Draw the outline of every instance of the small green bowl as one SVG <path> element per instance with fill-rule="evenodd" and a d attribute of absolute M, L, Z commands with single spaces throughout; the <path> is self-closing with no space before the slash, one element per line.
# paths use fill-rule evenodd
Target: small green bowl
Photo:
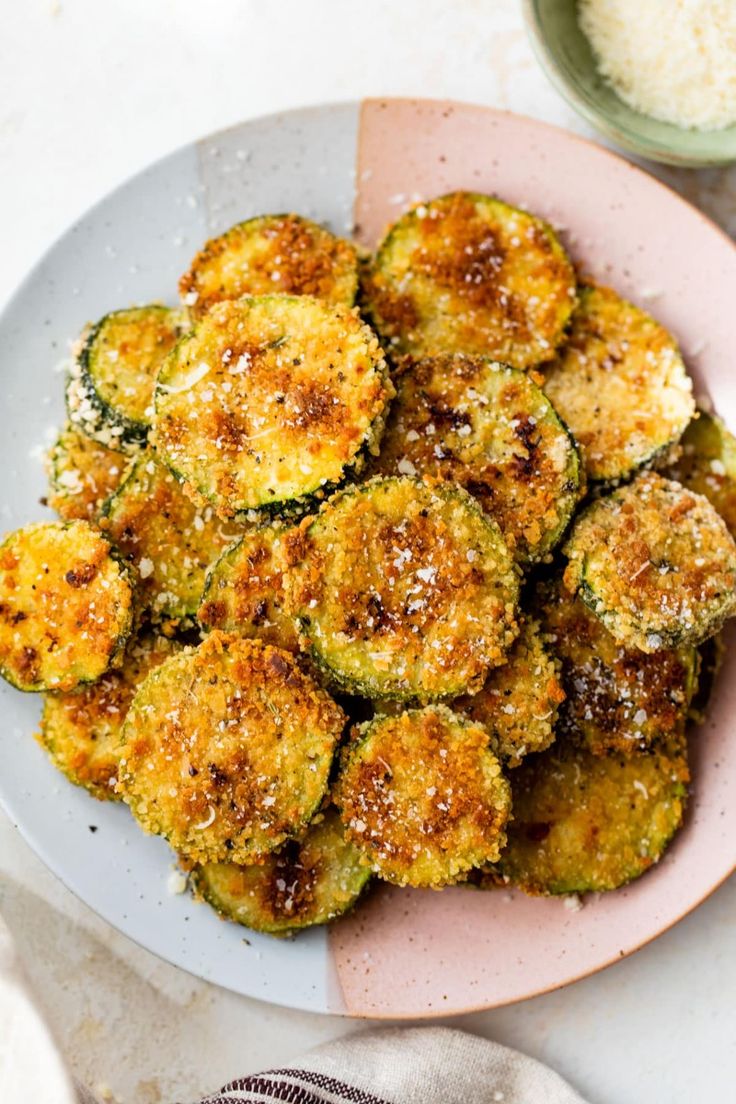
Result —
<path fill-rule="evenodd" d="M 523 0 L 526 25 L 537 58 L 551 81 L 578 113 L 619 146 L 655 161 L 679 166 L 700 167 L 722 165 L 736 161 L 736 125 L 721 130 L 706 132 L 683 128 L 659 121 L 635 111 L 624 103 L 598 73 L 594 56 L 589 43 L 578 25 L 576 0 Z"/>

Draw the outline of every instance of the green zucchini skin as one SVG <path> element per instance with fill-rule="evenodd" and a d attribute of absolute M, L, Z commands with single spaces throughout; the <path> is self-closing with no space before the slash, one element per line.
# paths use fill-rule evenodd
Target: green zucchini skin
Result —
<path fill-rule="evenodd" d="M 528 374 L 484 358 L 457 354 L 417 360 L 406 358 L 394 378 L 397 391 L 374 470 L 384 475 L 415 474 L 456 482 L 470 492 L 498 524 L 510 549 L 519 563 L 543 562 L 562 537 L 582 494 L 583 471 L 577 447 L 569 431 L 539 387 Z"/>
<path fill-rule="evenodd" d="M 196 896 L 206 901 L 223 917 L 253 930 L 275 935 L 289 935 L 313 926 L 329 923 L 352 908 L 370 879 L 371 871 L 360 850 L 347 840 L 337 812 L 329 807 L 324 813 L 320 812 L 300 839 L 288 841 L 258 865 L 240 866 L 230 863 L 200 865 L 191 872 L 190 880 Z"/>
<path fill-rule="evenodd" d="M 389 228 L 372 261 L 362 269 L 361 304 L 393 360 L 407 355 L 419 357 L 458 352 L 487 356 L 525 371 L 551 358 L 564 338 L 565 329 L 576 300 L 576 277 L 571 263 L 553 229 L 544 221 L 492 197 L 470 192 L 456 192 L 416 205 Z"/>
<path fill-rule="evenodd" d="M 501 664 L 518 631 L 516 616 L 520 574 L 497 527 L 468 493 L 449 483 L 426 484 L 410 477 L 377 478 L 337 493 L 314 518 L 307 518 L 287 539 L 289 607 L 299 621 L 316 664 L 327 671 L 335 684 L 349 693 L 412 702 L 443 700 L 480 689 L 490 667 Z"/>
<path fill-rule="evenodd" d="M 380 715 L 354 730 L 344 750 L 334 794 L 348 839 L 362 852 L 376 875 L 394 884 L 433 888 L 458 882 L 473 868 L 498 859 L 506 841 L 505 828 L 510 811 L 510 791 L 499 762 L 489 746 L 489 733 L 483 726 L 438 704 L 392 716 Z"/>
<path fill-rule="evenodd" d="M 164 358 L 190 326 L 188 315 L 184 311 L 155 304 L 142 307 L 113 311 L 104 316 L 84 334 L 76 366 L 72 370 L 67 393 L 71 418 L 89 435 L 106 445 L 129 451 L 145 444 L 151 424 L 155 378 Z"/>

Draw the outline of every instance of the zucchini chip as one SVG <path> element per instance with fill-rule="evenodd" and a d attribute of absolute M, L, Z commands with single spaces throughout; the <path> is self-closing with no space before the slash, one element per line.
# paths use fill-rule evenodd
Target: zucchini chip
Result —
<path fill-rule="evenodd" d="M 508 829 L 508 844 L 495 872 L 488 872 L 482 884 L 491 887 L 500 881 L 517 887 L 534 896 L 610 891 L 638 877 L 659 860 L 682 821 L 689 775 L 684 744 L 667 752 L 641 752 L 632 756 L 595 756 L 583 748 L 563 747 L 558 743 L 542 755 L 530 757 L 513 775 L 512 794 L 514 815 Z"/>
<path fill-rule="evenodd" d="M 109 447 L 125 449 L 145 442 L 152 421 L 154 383 L 162 362 L 189 326 L 188 314 L 159 304 L 110 312 L 83 335 L 80 352 L 72 369 L 67 390 L 67 402 L 70 419 L 85 433 Z"/>
<path fill-rule="evenodd" d="M 330 306 L 309 297 L 271 295 L 216 304 L 190 335 L 181 341 L 161 369 L 156 388 L 155 445 L 163 460 L 205 501 L 211 502 L 222 516 L 260 507 L 303 506 L 364 466 L 366 452 L 376 451 L 383 429 L 384 409 L 394 393 L 378 341 L 354 310 Z"/>
<path fill-rule="evenodd" d="M 580 493 L 580 465 L 576 445 L 539 387 L 526 374 L 482 358 L 455 354 L 404 363 L 396 381 L 397 395 L 389 416 L 377 468 L 382 474 L 420 474 L 453 481 L 465 487 L 497 522 L 517 560 L 528 562 L 542 559 L 559 540 L 572 515 Z"/>
<path fill-rule="evenodd" d="M 196 317 L 200 317 L 217 301 L 237 299 L 245 295 L 262 295 L 277 292 L 296 295 L 307 294 L 334 304 L 353 306 L 357 290 L 357 253 L 353 244 L 334 235 L 314 222 L 294 214 L 260 216 L 237 224 L 221 235 L 208 241 L 194 259 L 190 269 L 180 280 L 179 287 L 182 299 Z"/>
<path fill-rule="evenodd" d="M 363 296 L 369 317 L 393 357 L 408 354 L 419 356 L 458 352 L 488 356 L 523 370 L 551 358 L 562 338 L 576 299 L 576 280 L 572 265 L 552 228 L 536 217 L 491 197 L 467 192 L 457 192 L 420 204 L 405 214 L 388 230 L 364 279 Z"/>
<path fill-rule="evenodd" d="M 244 866 L 231 863 L 214 863 L 196 867 L 190 876 L 196 895 L 204 899 L 222 916 L 254 930 L 274 934 L 286 934 L 315 925 L 328 923 L 351 908 L 370 878 L 370 870 L 361 853 L 346 837 L 338 814 L 331 808 L 313 821 L 303 838 L 286 842 L 259 865 Z"/>
<path fill-rule="evenodd" d="M 725 620 L 736 612 L 736 546 L 724 523 L 707 499 L 651 471 L 639 475 L 633 483 L 595 502 L 577 519 L 563 551 L 570 560 L 564 576 L 567 589 L 577 592 L 619 643 L 651 653 L 685 644 L 697 645 L 718 631 Z"/>
<path fill-rule="evenodd" d="M 299 636 L 296 623 L 285 607 L 284 575 L 287 569 L 284 541 L 287 530 L 277 525 L 270 525 L 250 531 L 225 551 L 208 572 L 201 604 L 197 615 L 200 625 L 206 630 L 217 629 L 259 639 L 292 652 L 299 652 Z"/>
<path fill-rule="evenodd" d="M 543 751 L 555 740 L 555 725 L 559 707 L 566 697 L 560 681 L 560 666 L 545 644 L 538 621 L 526 619 L 504 665 L 492 671 L 478 695 L 458 699 L 453 707 L 485 727 L 491 734 L 491 747 L 508 768 L 516 767 L 527 753 Z"/>
<path fill-rule="evenodd" d="M 67 424 L 62 430 L 46 457 L 46 464 L 51 487 L 48 503 L 64 520 L 97 520 L 104 502 L 116 489 L 125 474 L 126 461 L 119 451 L 110 449 L 82 433 L 71 424 Z"/>
<path fill-rule="evenodd" d="M 732 536 L 736 536 L 736 440 L 718 416 L 699 411 L 696 417 L 688 426 L 680 442 L 681 454 L 665 473 L 668 477 L 681 483 L 693 491 L 706 497 L 724 520 Z"/>
<path fill-rule="evenodd" d="M 66 523 L 36 523 L 10 533 L 0 545 L 0 675 L 21 691 L 66 691 L 100 678 L 118 658 L 132 629 L 133 593 L 127 569 L 112 553 L 108 540 L 87 521 L 77 520 Z"/>
<path fill-rule="evenodd" d="M 466 492 L 450 484 L 427 485 L 410 478 L 378 478 L 336 494 L 314 518 L 308 518 L 287 537 L 287 551 L 293 570 L 288 576 L 289 604 L 311 646 L 312 656 L 346 691 L 374 698 L 427 701 L 479 690 L 490 667 L 501 664 L 517 632 L 518 573 L 498 529 Z"/>
<path fill-rule="evenodd" d="M 45 695 L 39 740 L 54 764 L 71 782 L 86 789 L 95 797 L 102 800 L 119 798 L 114 788 L 118 770 L 118 748 L 122 726 L 137 686 L 149 672 L 178 650 L 180 645 L 166 637 L 149 633 L 133 640 L 128 646 L 120 669 L 108 671 L 98 682 L 73 692 Z"/>
<path fill-rule="evenodd" d="M 680 438 L 695 410 L 691 383 L 674 338 L 648 314 L 625 301 L 609 288 L 588 285 L 581 292 L 579 305 L 572 318 L 569 340 L 546 373 L 545 392 L 581 447 L 589 480 L 613 482 L 630 477 L 639 467 L 650 464 Z"/>
<path fill-rule="evenodd" d="M 627 755 L 668 741 L 684 733 L 689 705 L 698 684 L 698 659 L 696 650 L 690 645 L 649 653 L 617 643 L 602 623 L 579 598 L 571 596 L 561 584 L 547 584 L 540 587 L 538 609 L 550 642 L 562 664 L 562 683 L 567 698 L 561 706 L 558 728 L 574 742 L 599 755 L 613 751 Z"/>
<path fill-rule="evenodd" d="M 318 810 L 326 791 L 334 753 L 346 719 L 341 709 L 299 667 L 291 654 L 256 641 L 212 632 L 199 647 L 172 657 L 150 674 L 137 690 L 122 730 L 118 787 L 144 831 L 164 836 L 174 849 L 196 863 L 234 862 L 247 865 L 279 847 L 286 839 L 299 835 Z"/>
<path fill-rule="evenodd" d="M 207 569 L 238 536 L 241 528 L 216 517 L 211 507 L 197 507 L 186 495 L 176 478 L 165 468 L 154 460 L 150 452 L 143 452 L 135 461 L 120 488 L 106 504 L 102 523 L 126 560 L 136 568 L 139 580 L 138 597 L 154 621 L 187 621 L 195 617 L 204 585 Z"/>
<path fill-rule="evenodd" d="M 488 747 L 489 735 L 485 728 L 436 704 L 393 717 L 381 716 L 354 730 L 352 742 L 346 747 L 335 793 L 348 839 L 365 854 L 375 874 L 394 884 L 436 888 L 459 881 L 471 868 L 497 860 L 506 841 L 505 827 L 510 811 L 510 790 L 497 758 Z"/>

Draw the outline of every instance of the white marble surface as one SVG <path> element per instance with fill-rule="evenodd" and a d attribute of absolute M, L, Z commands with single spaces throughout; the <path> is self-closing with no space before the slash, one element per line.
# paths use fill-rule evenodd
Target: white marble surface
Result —
<path fill-rule="evenodd" d="M 547 83 L 529 53 L 516 0 L 312 0 L 216 0 L 129 0 L 117 4 L 88 0 L 0 0 L 0 241 L 0 301 L 6 297 L 43 249 L 78 214 L 127 175 L 185 141 L 247 117 L 293 106 L 372 94 L 400 94 L 451 97 L 502 106 L 589 133 Z M 192 1098 L 237 1074 L 282 1061 L 318 1042 L 365 1026 L 354 1022 L 286 1011 L 234 996 L 182 974 L 136 947 L 97 918 L 44 869 L 7 821 L 0 816 L 0 904 L 14 933 L 39 996 L 78 1076 L 122 1104 L 152 1104 Z M 672 1104 L 731 1099 L 736 1078 L 736 953 L 736 881 L 731 880 L 693 915 L 628 961 L 566 990 L 513 1007 L 463 1018 L 454 1023 L 522 1049 L 552 1064 L 596 1104 Z M 663 171 L 662 175 L 736 234 L 736 169 L 696 173 Z"/>

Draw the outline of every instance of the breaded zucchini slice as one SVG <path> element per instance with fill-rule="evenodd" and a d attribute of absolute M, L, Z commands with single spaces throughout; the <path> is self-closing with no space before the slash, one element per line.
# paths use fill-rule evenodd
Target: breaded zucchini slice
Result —
<path fill-rule="evenodd" d="M 216 629 L 258 639 L 293 652 L 299 651 L 299 634 L 296 622 L 286 609 L 284 575 L 288 569 L 284 542 L 287 529 L 274 523 L 245 533 L 238 541 L 226 549 L 207 574 L 202 600 L 197 615 L 199 623 L 205 630 Z"/>
<path fill-rule="evenodd" d="M 560 705 L 566 697 L 560 681 L 560 665 L 545 643 L 539 624 L 535 619 L 527 618 L 523 623 L 520 634 L 508 654 L 506 663 L 492 671 L 479 693 L 473 696 L 460 698 L 454 704 L 454 708 L 485 727 L 491 735 L 491 747 L 507 768 L 517 767 L 526 754 L 545 750 L 555 740 L 555 725 Z"/>
<path fill-rule="evenodd" d="M 204 899 L 222 916 L 254 930 L 275 934 L 286 934 L 315 925 L 328 923 L 351 908 L 370 878 L 370 869 L 359 850 L 346 837 L 340 818 L 334 809 L 318 815 L 300 840 L 289 840 L 258 865 L 243 866 L 232 863 L 214 863 L 197 866 L 189 877 L 196 895 Z"/>
<path fill-rule="evenodd" d="M 732 536 L 736 534 L 736 440 L 719 417 L 700 411 L 690 423 L 680 441 L 681 453 L 677 460 L 666 469 L 666 475 L 707 498 L 724 520 Z"/>
<path fill-rule="evenodd" d="M 542 755 L 529 757 L 512 775 L 513 818 L 508 827 L 508 843 L 495 872 L 488 874 L 486 884 L 493 886 L 501 880 L 535 896 L 610 891 L 638 877 L 658 861 L 682 822 L 689 776 L 684 744 L 667 752 L 641 752 L 632 756 L 595 756 L 583 748 L 564 746 L 559 742 Z"/>
<path fill-rule="evenodd" d="M 190 324 L 186 311 L 155 304 L 111 312 L 86 331 L 82 338 L 81 347 L 72 369 L 67 390 L 67 403 L 71 420 L 88 435 L 108 446 L 119 448 L 144 443 L 151 425 L 155 379 L 163 361 Z"/>
<path fill-rule="evenodd" d="M 72 692 L 45 695 L 39 739 L 55 766 L 74 784 L 85 788 L 97 799 L 117 799 L 118 748 L 123 722 L 138 685 L 148 673 L 181 648 L 176 641 L 154 633 L 147 633 L 129 642 L 121 668 L 107 671 L 96 683 Z"/>
<path fill-rule="evenodd" d="M 619 644 L 601 622 L 578 597 L 574 597 L 559 583 L 551 582 L 540 587 L 537 594 L 537 609 L 549 642 L 562 663 L 562 683 L 566 697 L 561 707 L 558 728 L 570 739 L 599 755 L 612 751 L 628 754 L 672 740 L 684 732 L 689 707 L 698 683 L 698 660 L 696 651 L 691 645 L 645 653 L 636 647 Z"/>
<path fill-rule="evenodd" d="M 334 235 L 314 222 L 295 214 L 259 216 L 237 224 L 224 233 L 208 241 L 193 260 L 189 270 L 178 282 L 182 300 L 196 317 L 201 317 L 215 302 L 240 298 L 245 295 L 262 295 L 277 292 L 295 295 L 307 294 L 331 303 L 349 307 L 353 305 L 357 290 L 357 252 L 353 244 Z"/>
<path fill-rule="evenodd" d="M 144 830 L 164 836 L 174 849 L 194 862 L 248 864 L 273 851 L 287 839 L 299 835 L 317 811 L 326 791 L 332 761 L 346 718 L 334 701 L 300 670 L 291 654 L 259 642 L 213 631 L 198 648 L 175 655 L 150 674 L 138 688 L 122 730 L 118 788 Z"/>
<path fill-rule="evenodd" d="M 378 478 L 336 494 L 315 517 L 306 519 L 286 540 L 292 570 L 288 575 L 289 603 L 310 643 L 312 656 L 346 691 L 371 697 L 426 702 L 480 689 L 489 668 L 501 663 L 517 632 L 518 573 L 498 529 L 466 492 L 446 482 L 431 486 L 409 478 Z"/>
<path fill-rule="evenodd" d="M 99 517 L 103 503 L 115 490 L 123 478 L 127 465 L 126 460 L 119 451 L 110 449 L 81 432 L 71 424 L 67 422 L 46 457 L 46 465 L 49 477 L 51 491 L 47 503 L 65 520 L 83 519 L 92 521 Z"/>
<path fill-rule="evenodd" d="M 7 535 L 0 546 L 0 676 L 23 691 L 66 691 L 100 678 L 119 657 L 132 628 L 133 592 L 127 568 L 114 554 L 104 534 L 85 521 L 77 520 L 66 523 L 34 523 Z"/>
<path fill-rule="evenodd" d="M 397 395 L 389 416 L 377 468 L 382 474 L 425 474 L 459 483 L 471 493 L 497 522 L 516 559 L 526 562 L 542 559 L 561 537 L 579 498 L 581 469 L 576 445 L 539 387 L 526 374 L 481 357 L 458 354 L 405 362 L 396 382 Z"/>
<path fill-rule="evenodd" d="M 321 495 L 364 465 L 366 452 L 375 451 L 383 429 L 385 407 L 394 393 L 378 341 L 354 310 L 332 306 L 309 297 L 270 295 L 216 304 L 172 353 L 161 370 L 156 387 L 155 446 L 166 464 L 224 517 L 252 508 L 306 505 L 311 496 Z"/>
<path fill-rule="evenodd" d="M 352 742 L 345 749 L 335 792 L 348 839 L 365 854 L 375 874 L 394 884 L 436 888 L 458 881 L 472 868 L 497 860 L 506 841 L 505 827 L 510 811 L 510 788 L 490 747 L 488 730 L 442 706 L 435 705 L 392 716 L 380 716 L 354 730 Z"/>
<path fill-rule="evenodd" d="M 568 591 L 577 592 L 619 643 L 650 653 L 685 644 L 697 645 L 719 630 L 725 620 L 736 612 L 736 546 L 724 523 L 707 499 L 653 472 L 644 472 L 629 485 L 593 503 L 576 521 L 564 549 L 569 561 L 564 578 Z"/>
<path fill-rule="evenodd" d="M 135 567 L 139 579 L 138 598 L 154 621 L 193 619 L 197 611 L 208 568 L 239 535 L 242 527 L 218 518 L 210 506 L 198 507 L 187 496 L 176 478 L 146 450 L 135 460 L 125 480 L 105 506 L 102 523 L 126 561 Z"/>
<path fill-rule="evenodd" d="M 576 301 L 576 279 L 570 260 L 550 226 L 538 218 L 491 197 L 468 192 L 455 192 L 416 206 L 390 227 L 364 277 L 363 294 L 365 308 L 391 355 L 423 356 L 457 352 L 484 355 L 523 370 L 553 357 Z"/>
<path fill-rule="evenodd" d="M 580 292 L 580 302 L 572 318 L 568 341 L 546 372 L 545 392 L 581 446 L 588 479 L 614 482 L 631 476 L 637 469 L 652 462 L 679 439 L 695 410 L 692 385 L 674 338 L 648 314 L 622 299 L 607 287 L 587 286 Z"/>

